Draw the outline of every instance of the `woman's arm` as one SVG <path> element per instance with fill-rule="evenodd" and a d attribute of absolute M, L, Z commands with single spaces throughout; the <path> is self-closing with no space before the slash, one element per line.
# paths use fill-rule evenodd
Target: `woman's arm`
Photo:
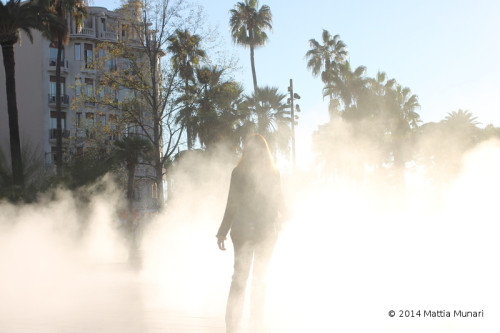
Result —
<path fill-rule="evenodd" d="M 232 171 L 229 192 L 225 211 L 223 219 L 219 229 L 216 236 L 218 239 L 218 245 L 221 250 L 225 250 L 224 246 L 224 242 L 233 222 L 237 209 L 236 205 L 237 201 L 237 178 L 235 170 Z"/>

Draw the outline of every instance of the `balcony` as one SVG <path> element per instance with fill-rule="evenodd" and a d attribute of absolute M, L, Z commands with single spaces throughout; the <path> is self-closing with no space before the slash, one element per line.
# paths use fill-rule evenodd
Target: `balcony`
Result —
<path fill-rule="evenodd" d="M 57 58 L 49 58 L 48 64 L 49 68 L 47 68 L 51 71 L 55 71 L 56 69 Z M 66 73 L 68 72 L 68 61 L 63 59 L 60 61 L 61 67 L 61 72 Z"/>
<path fill-rule="evenodd" d="M 56 139 L 57 137 L 57 129 L 53 128 L 55 129 L 49 129 L 49 139 Z M 68 130 L 62 130 L 62 138 L 68 138 L 70 135 L 70 131 Z"/>
<path fill-rule="evenodd" d="M 69 104 L 69 96 L 64 94 L 60 96 L 61 100 L 61 105 L 66 106 L 70 105 Z M 48 103 L 51 104 L 56 104 L 56 95 L 51 93 L 49 93 L 48 96 Z"/>
<path fill-rule="evenodd" d="M 94 38 L 96 37 L 94 29 L 90 28 L 83 28 L 79 31 L 73 32 L 71 33 L 71 37 L 83 37 Z"/>
<path fill-rule="evenodd" d="M 118 36 L 117 33 L 113 32 L 103 31 L 104 32 L 100 32 L 100 39 L 105 40 L 113 41 L 117 41 L 118 40 Z"/>

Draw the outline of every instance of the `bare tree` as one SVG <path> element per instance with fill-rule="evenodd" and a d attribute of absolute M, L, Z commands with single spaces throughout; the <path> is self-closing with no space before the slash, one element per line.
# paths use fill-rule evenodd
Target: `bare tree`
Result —
<path fill-rule="evenodd" d="M 188 6 L 183 0 L 147 0 L 126 2 L 118 11 L 120 15 L 117 27 L 118 41 L 102 43 L 97 50 L 98 56 L 93 63 L 98 83 L 92 91 L 82 90 L 80 101 L 75 107 L 81 107 L 89 103 L 98 105 L 101 111 L 116 113 L 117 119 L 113 126 L 126 135 L 138 135 L 148 140 L 153 147 L 151 158 L 142 162 L 154 170 L 150 177 L 157 187 L 158 199 L 158 207 L 162 208 L 164 203 L 163 190 L 163 178 L 166 163 L 176 154 L 182 137 L 183 127 L 177 125 L 175 121 L 180 106 L 175 102 L 181 91 L 181 82 L 176 69 L 171 67 L 165 49 L 168 37 L 172 35 L 177 27 L 186 24 L 189 15 Z"/>

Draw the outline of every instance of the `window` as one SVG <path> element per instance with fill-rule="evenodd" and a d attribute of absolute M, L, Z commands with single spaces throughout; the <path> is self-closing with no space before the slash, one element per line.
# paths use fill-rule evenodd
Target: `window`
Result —
<path fill-rule="evenodd" d="M 82 88 L 82 83 L 81 78 L 77 77 L 76 79 L 75 77 L 75 95 L 79 96 L 81 94 Z"/>
<path fill-rule="evenodd" d="M 122 39 L 126 38 L 127 36 L 128 25 L 124 24 L 122 26 L 121 33 Z"/>
<path fill-rule="evenodd" d="M 94 123 L 94 113 L 91 112 L 87 112 L 86 115 L 87 125 L 90 125 L 90 130 L 88 127 L 86 130 L 86 136 L 89 138 L 93 138 L 94 134 L 94 130 L 92 127 L 92 126 Z"/>
<path fill-rule="evenodd" d="M 102 125 L 103 126 L 107 125 L 106 124 L 106 115 L 104 113 L 100 113 L 98 116 L 98 120 L 97 118 L 98 123 Z"/>
<path fill-rule="evenodd" d="M 153 182 L 155 183 L 152 183 L 152 198 L 158 198 L 158 194 L 157 183 Z"/>
<path fill-rule="evenodd" d="M 102 79 L 99 81 L 98 94 L 101 99 L 104 99 L 105 97 L 110 98 L 113 91 L 112 87 L 112 83 L 106 79 Z"/>
<path fill-rule="evenodd" d="M 50 114 L 50 126 L 49 135 L 50 139 L 55 139 L 57 136 L 57 112 L 55 111 L 51 111 Z M 66 126 L 65 122 L 66 118 L 66 112 L 61 112 L 61 122 L 62 136 L 63 138 L 68 136 L 65 130 Z"/>
<path fill-rule="evenodd" d="M 82 125 L 82 114 L 81 112 L 77 112 L 76 114 L 75 123 L 76 127 L 81 127 Z"/>
<path fill-rule="evenodd" d="M 85 68 L 92 68 L 93 54 L 93 45 L 91 44 L 86 44 L 85 42 L 84 47 L 84 54 Z"/>
<path fill-rule="evenodd" d="M 49 66 L 56 66 L 57 57 L 58 49 L 57 43 L 51 43 L 49 47 Z M 64 48 L 61 53 L 61 66 L 64 66 L 64 58 L 65 60 L 64 53 Z"/>
<path fill-rule="evenodd" d="M 52 163 L 55 164 L 57 163 L 57 148 L 55 147 L 51 147 Z"/>
<path fill-rule="evenodd" d="M 115 71 L 116 69 L 116 59 L 114 58 L 110 58 L 107 60 L 107 64 L 110 71 Z"/>
<path fill-rule="evenodd" d="M 93 96 L 93 79 L 86 78 L 85 81 L 85 94 L 88 96 Z"/>
<path fill-rule="evenodd" d="M 81 60 L 81 44 L 79 43 L 75 43 L 74 47 L 75 59 L 76 60 Z"/>
<path fill-rule="evenodd" d="M 101 31 L 106 31 L 106 20 L 105 18 L 101 18 Z"/>
<path fill-rule="evenodd" d="M 56 164 L 57 160 L 57 148 L 55 147 L 51 147 L 52 163 L 55 164 Z M 63 156 L 65 154 L 65 150 L 63 146 L 62 152 Z"/>
<path fill-rule="evenodd" d="M 57 129 L 57 113 L 56 111 L 52 111 L 50 112 L 51 122 L 51 129 Z M 61 112 L 61 128 L 64 130 L 66 128 L 65 124 L 66 116 L 66 112 Z"/>
<path fill-rule="evenodd" d="M 94 121 L 94 113 L 92 112 L 86 112 L 86 120 L 90 121 L 92 124 Z"/>
<path fill-rule="evenodd" d="M 110 140 L 115 140 L 119 139 L 119 134 L 117 128 L 117 118 L 116 114 L 109 114 L 108 117 L 108 123 L 110 127 L 111 133 L 111 135 L 107 138 Z"/>
<path fill-rule="evenodd" d="M 56 101 L 56 76 L 50 76 L 49 96 L 49 102 L 51 103 L 55 103 Z M 61 90 L 61 102 L 64 102 L 65 90 L 65 77 L 61 77 L 61 84 L 60 82 Z"/>

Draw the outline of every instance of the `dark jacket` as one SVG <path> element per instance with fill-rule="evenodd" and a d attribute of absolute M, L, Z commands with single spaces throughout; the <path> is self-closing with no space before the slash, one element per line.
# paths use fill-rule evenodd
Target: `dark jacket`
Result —
<path fill-rule="evenodd" d="M 251 172 L 237 165 L 232 172 L 229 193 L 225 213 L 216 237 L 226 237 L 230 228 L 232 241 L 262 240 L 270 236 L 276 235 L 279 229 L 278 222 L 279 214 L 285 215 L 285 207 L 281 188 L 280 175 L 278 171 Z"/>

